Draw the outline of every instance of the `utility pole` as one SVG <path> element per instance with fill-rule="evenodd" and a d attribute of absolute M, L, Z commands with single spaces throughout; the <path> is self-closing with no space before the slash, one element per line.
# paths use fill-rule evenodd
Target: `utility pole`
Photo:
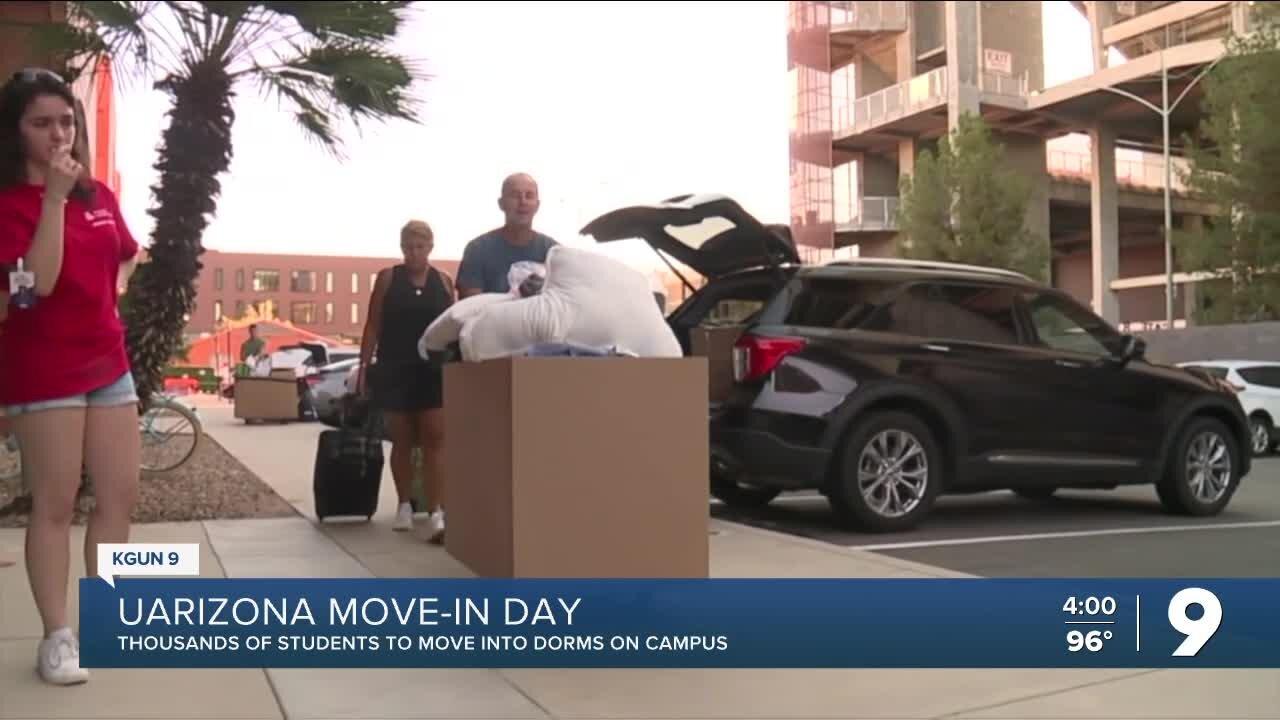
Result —
<path fill-rule="evenodd" d="M 1164 175 L 1164 230 L 1166 278 L 1166 318 L 1169 329 L 1173 329 L 1174 320 L 1173 299 L 1173 256 L 1171 190 L 1171 152 L 1170 117 L 1185 97 L 1221 60 L 1221 56 L 1201 70 L 1171 104 L 1169 98 L 1169 74 L 1165 53 L 1169 44 L 1166 38 L 1165 48 L 1160 50 L 1162 98 L 1161 105 L 1157 106 L 1139 95 L 1118 88 L 1104 87 L 1106 91 L 1134 100 L 1160 116 L 1162 121 Z"/>

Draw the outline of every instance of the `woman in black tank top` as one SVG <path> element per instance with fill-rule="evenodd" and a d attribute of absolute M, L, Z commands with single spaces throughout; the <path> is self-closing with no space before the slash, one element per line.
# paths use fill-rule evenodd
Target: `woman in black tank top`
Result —
<path fill-rule="evenodd" d="M 399 501 L 394 529 L 409 530 L 413 524 L 412 492 L 413 472 L 411 457 L 413 446 L 421 447 L 427 507 L 418 509 L 430 513 L 430 540 L 438 543 L 443 537 L 441 445 L 443 433 L 443 373 L 440 365 L 421 359 L 417 343 L 428 326 L 455 301 L 454 287 L 448 277 L 430 265 L 428 259 L 434 242 L 431 228 L 421 221 L 411 221 L 401 230 L 401 246 L 405 262 L 380 272 L 373 291 L 362 342 L 359 393 L 370 398 L 372 407 L 383 412 L 392 444 L 390 463 Z M 376 363 L 369 364 L 376 353 Z"/>

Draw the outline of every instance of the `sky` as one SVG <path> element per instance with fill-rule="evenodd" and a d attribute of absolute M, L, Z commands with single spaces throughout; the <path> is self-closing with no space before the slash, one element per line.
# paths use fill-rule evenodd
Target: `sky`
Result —
<path fill-rule="evenodd" d="M 420 123 L 374 124 L 344 133 L 344 162 L 333 158 L 302 136 L 285 110 L 250 86 L 242 86 L 235 102 L 234 156 L 213 221 L 204 236 L 205 248 L 226 251 L 396 257 L 399 228 L 409 219 L 426 220 L 435 230 L 437 259 L 457 259 L 468 240 L 502 223 L 496 202 L 503 176 L 526 171 L 539 181 L 543 204 L 535 227 L 568 244 L 590 243 L 577 233 L 592 217 L 620 206 L 653 202 L 684 193 L 724 193 L 764 222 L 786 222 L 789 215 L 786 1 L 746 3 L 658 2 L 563 3 L 557 2 L 420 2 L 396 46 L 431 76 L 413 90 L 423 103 Z M 148 215 L 158 140 L 166 122 L 167 98 L 134 80 L 118 88 L 116 150 L 125 219 L 145 244 L 153 223 Z M 1045 2 L 1046 84 L 1058 84 L 1091 71 L 1087 22 L 1066 2 Z M 652 262 L 652 252 L 637 241 L 618 249 L 626 257 Z"/>

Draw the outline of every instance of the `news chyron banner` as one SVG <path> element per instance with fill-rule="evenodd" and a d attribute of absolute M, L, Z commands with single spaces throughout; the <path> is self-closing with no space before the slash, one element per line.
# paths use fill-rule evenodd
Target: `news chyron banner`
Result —
<path fill-rule="evenodd" d="M 206 579 L 198 577 L 199 546 L 102 546 L 99 577 L 80 580 L 81 663 L 88 668 L 1002 668 L 1275 668 L 1280 666 L 1280 579 L 794 579 L 622 580 L 370 579 Z"/>

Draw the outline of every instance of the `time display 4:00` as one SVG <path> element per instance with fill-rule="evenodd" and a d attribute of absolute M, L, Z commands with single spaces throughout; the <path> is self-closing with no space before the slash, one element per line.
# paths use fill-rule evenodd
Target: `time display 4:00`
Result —
<path fill-rule="evenodd" d="M 1062 608 L 1063 612 L 1073 615 L 1113 615 L 1117 609 L 1117 604 L 1115 599 L 1109 596 L 1099 597 L 1090 596 L 1082 599 L 1071 597 L 1067 599 Z"/>

